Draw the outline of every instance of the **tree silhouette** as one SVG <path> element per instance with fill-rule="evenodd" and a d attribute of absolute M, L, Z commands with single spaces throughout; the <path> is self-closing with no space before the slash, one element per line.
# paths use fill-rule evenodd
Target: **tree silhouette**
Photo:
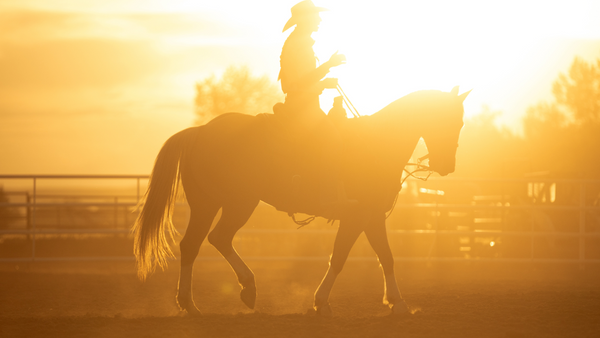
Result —
<path fill-rule="evenodd" d="M 597 151 L 600 147 L 600 59 L 596 60 L 596 65 L 590 64 L 579 58 L 575 58 L 567 74 L 561 73 L 553 84 L 553 91 L 554 101 L 550 103 L 541 103 L 528 109 L 523 121 L 524 137 L 531 157 L 538 169 L 548 170 L 594 177 L 600 176 L 600 155 Z"/>
<path fill-rule="evenodd" d="M 600 109 L 600 59 L 590 64 L 579 58 L 575 58 L 566 74 L 560 73 L 554 82 L 552 92 L 555 99 L 550 102 L 541 102 L 528 108 L 522 120 L 523 135 L 518 135 L 496 125 L 495 121 L 499 113 L 490 111 L 485 108 L 483 112 L 465 121 L 465 127 L 461 133 L 460 144 L 457 154 L 457 174 L 465 176 L 521 176 L 526 173 L 541 171 L 547 171 L 560 175 L 574 175 L 592 178 L 600 176 Z"/>
<path fill-rule="evenodd" d="M 487 107 L 483 107 L 483 111 L 475 116 L 465 120 L 465 125 L 461 133 L 457 155 L 457 174 L 470 177 L 496 177 L 522 175 L 524 168 L 520 165 L 513 167 L 512 162 L 517 162 L 524 156 L 520 150 L 522 141 L 505 127 L 501 127 L 496 124 L 496 120 L 500 116 L 501 112 L 493 112 Z"/>
<path fill-rule="evenodd" d="M 600 124 L 600 59 L 596 60 L 596 65 L 588 63 L 581 59 L 576 57 L 571 66 L 567 75 L 561 73 L 558 78 L 553 84 L 553 94 L 557 103 L 567 109 L 571 113 L 575 123 L 584 124 L 596 125 Z"/>
<path fill-rule="evenodd" d="M 196 85 L 195 112 L 197 116 L 195 123 L 199 125 L 207 122 L 219 115 L 228 112 L 237 112 L 255 115 L 259 113 L 270 112 L 274 104 L 284 99 L 283 94 L 277 85 L 266 76 L 254 77 L 247 66 L 237 67 L 230 65 L 219 79 L 214 74 Z"/>

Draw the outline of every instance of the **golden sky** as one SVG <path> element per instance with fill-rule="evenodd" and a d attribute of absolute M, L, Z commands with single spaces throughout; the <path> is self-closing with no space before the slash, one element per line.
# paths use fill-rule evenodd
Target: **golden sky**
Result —
<path fill-rule="evenodd" d="M 289 32 L 280 32 L 297 0 L 243 1 L 127 0 L 1 0 L 0 6 L 0 174 L 147 174 L 162 143 L 172 134 L 191 125 L 193 118 L 194 83 L 212 74 L 219 74 L 230 65 L 248 65 L 257 75 L 266 74 L 276 81 L 280 49 Z M 457 84 L 464 90 L 474 89 L 465 103 L 466 115 L 478 114 L 483 104 L 504 112 L 504 122 L 515 125 L 528 106 L 550 97 L 551 83 L 560 71 L 565 71 L 577 54 L 590 61 L 600 57 L 600 1 L 378 1 L 313 1 L 331 11 L 322 13 L 321 30 L 312 36 L 317 40 L 315 51 L 323 62 L 336 50 L 347 55 L 348 63 L 333 72 L 362 115 L 372 113 L 405 94 L 420 89 L 449 90 Z M 325 93 L 321 102 L 327 112 L 336 93 Z"/>

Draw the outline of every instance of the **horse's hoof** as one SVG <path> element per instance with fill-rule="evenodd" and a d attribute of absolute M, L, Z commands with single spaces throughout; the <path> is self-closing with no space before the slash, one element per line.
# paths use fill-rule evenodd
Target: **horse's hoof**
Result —
<path fill-rule="evenodd" d="M 333 315 L 332 309 L 331 308 L 329 304 L 325 304 L 327 305 L 316 307 L 316 314 L 319 316 L 327 318 L 331 318 Z"/>
<path fill-rule="evenodd" d="M 197 316 L 202 315 L 200 311 L 196 306 L 192 299 L 179 299 L 179 297 L 178 296 L 177 301 L 178 305 L 181 311 L 185 311 L 191 316 Z"/>
<path fill-rule="evenodd" d="M 190 307 L 186 308 L 186 312 L 191 316 L 200 316 L 201 314 L 200 310 L 194 305 L 193 305 Z"/>
<path fill-rule="evenodd" d="M 254 309 L 255 305 L 256 295 L 256 287 L 254 286 L 250 286 L 246 287 L 243 287 L 240 293 L 240 297 L 242 301 L 245 305 L 251 309 Z"/>
<path fill-rule="evenodd" d="M 401 301 L 401 302 L 394 304 L 390 306 L 391 310 L 391 314 L 394 316 L 398 316 L 408 314 L 410 313 L 410 311 L 407 305 L 404 301 Z"/>

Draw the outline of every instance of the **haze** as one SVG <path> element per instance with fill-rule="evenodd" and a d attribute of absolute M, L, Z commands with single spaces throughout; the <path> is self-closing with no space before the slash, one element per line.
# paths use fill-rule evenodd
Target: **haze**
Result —
<path fill-rule="evenodd" d="M 3 0 L 0 8 L 0 174 L 148 174 L 161 144 L 172 134 L 193 124 L 194 83 L 214 74 L 221 74 L 229 65 L 246 65 L 257 75 L 266 74 L 276 82 L 281 47 L 288 33 L 280 33 L 290 14 L 290 9 L 297 1 L 218 1 L 65 0 L 61 1 Z M 368 1 L 314 1 L 318 5 L 328 8 L 316 38 L 315 52 L 324 61 L 337 49 L 348 57 L 348 64 L 333 71 L 361 114 L 370 114 L 399 97 L 418 89 L 438 89 L 447 91 L 457 84 L 464 90 L 474 89 L 465 103 L 467 117 L 479 113 L 484 105 L 503 112 L 503 122 L 518 130 L 520 117 L 528 107 L 551 97 L 551 84 L 559 72 L 565 72 L 576 55 L 591 62 L 600 56 L 600 3 L 596 1 L 422 1 L 416 2 Z M 321 99 L 322 107 L 327 112 L 336 93 L 330 92 Z"/>

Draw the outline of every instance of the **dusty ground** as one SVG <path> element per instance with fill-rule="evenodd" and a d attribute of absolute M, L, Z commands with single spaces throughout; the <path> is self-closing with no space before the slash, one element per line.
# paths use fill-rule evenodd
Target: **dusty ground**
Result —
<path fill-rule="evenodd" d="M 460 264 L 429 266 L 418 264 L 398 266 L 403 294 L 415 314 L 398 317 L 389 317 L 389 310 L 381 304 L 382 290 L 382 277 L 375 262 L 349 262 L 335 288 L 330 300 L 335 314 L 332 319 L 320 318 L 310 311 L 312 295 L 326 268 L 326 262 L 249 262 L 256 274 L 259 293 L 255 312 L 247 309 L 238 298 L 238 288 L 233 274 L 223 260 L 197 262 L 194 284 L 196 303 L 204 315 L 195 319 L 179 313 L 174 300 L 178 269 L 174 261 L 169 271 L 157 273 L 144 283 L 136 280 L 132 262 L 108 263 L 56 263 L 0 264 L 0 337 L 287 337 L 585 337 L 600 337 L 600 276 L 597 266 L 581 271 L 574 266 L 492 265 Z"/>

